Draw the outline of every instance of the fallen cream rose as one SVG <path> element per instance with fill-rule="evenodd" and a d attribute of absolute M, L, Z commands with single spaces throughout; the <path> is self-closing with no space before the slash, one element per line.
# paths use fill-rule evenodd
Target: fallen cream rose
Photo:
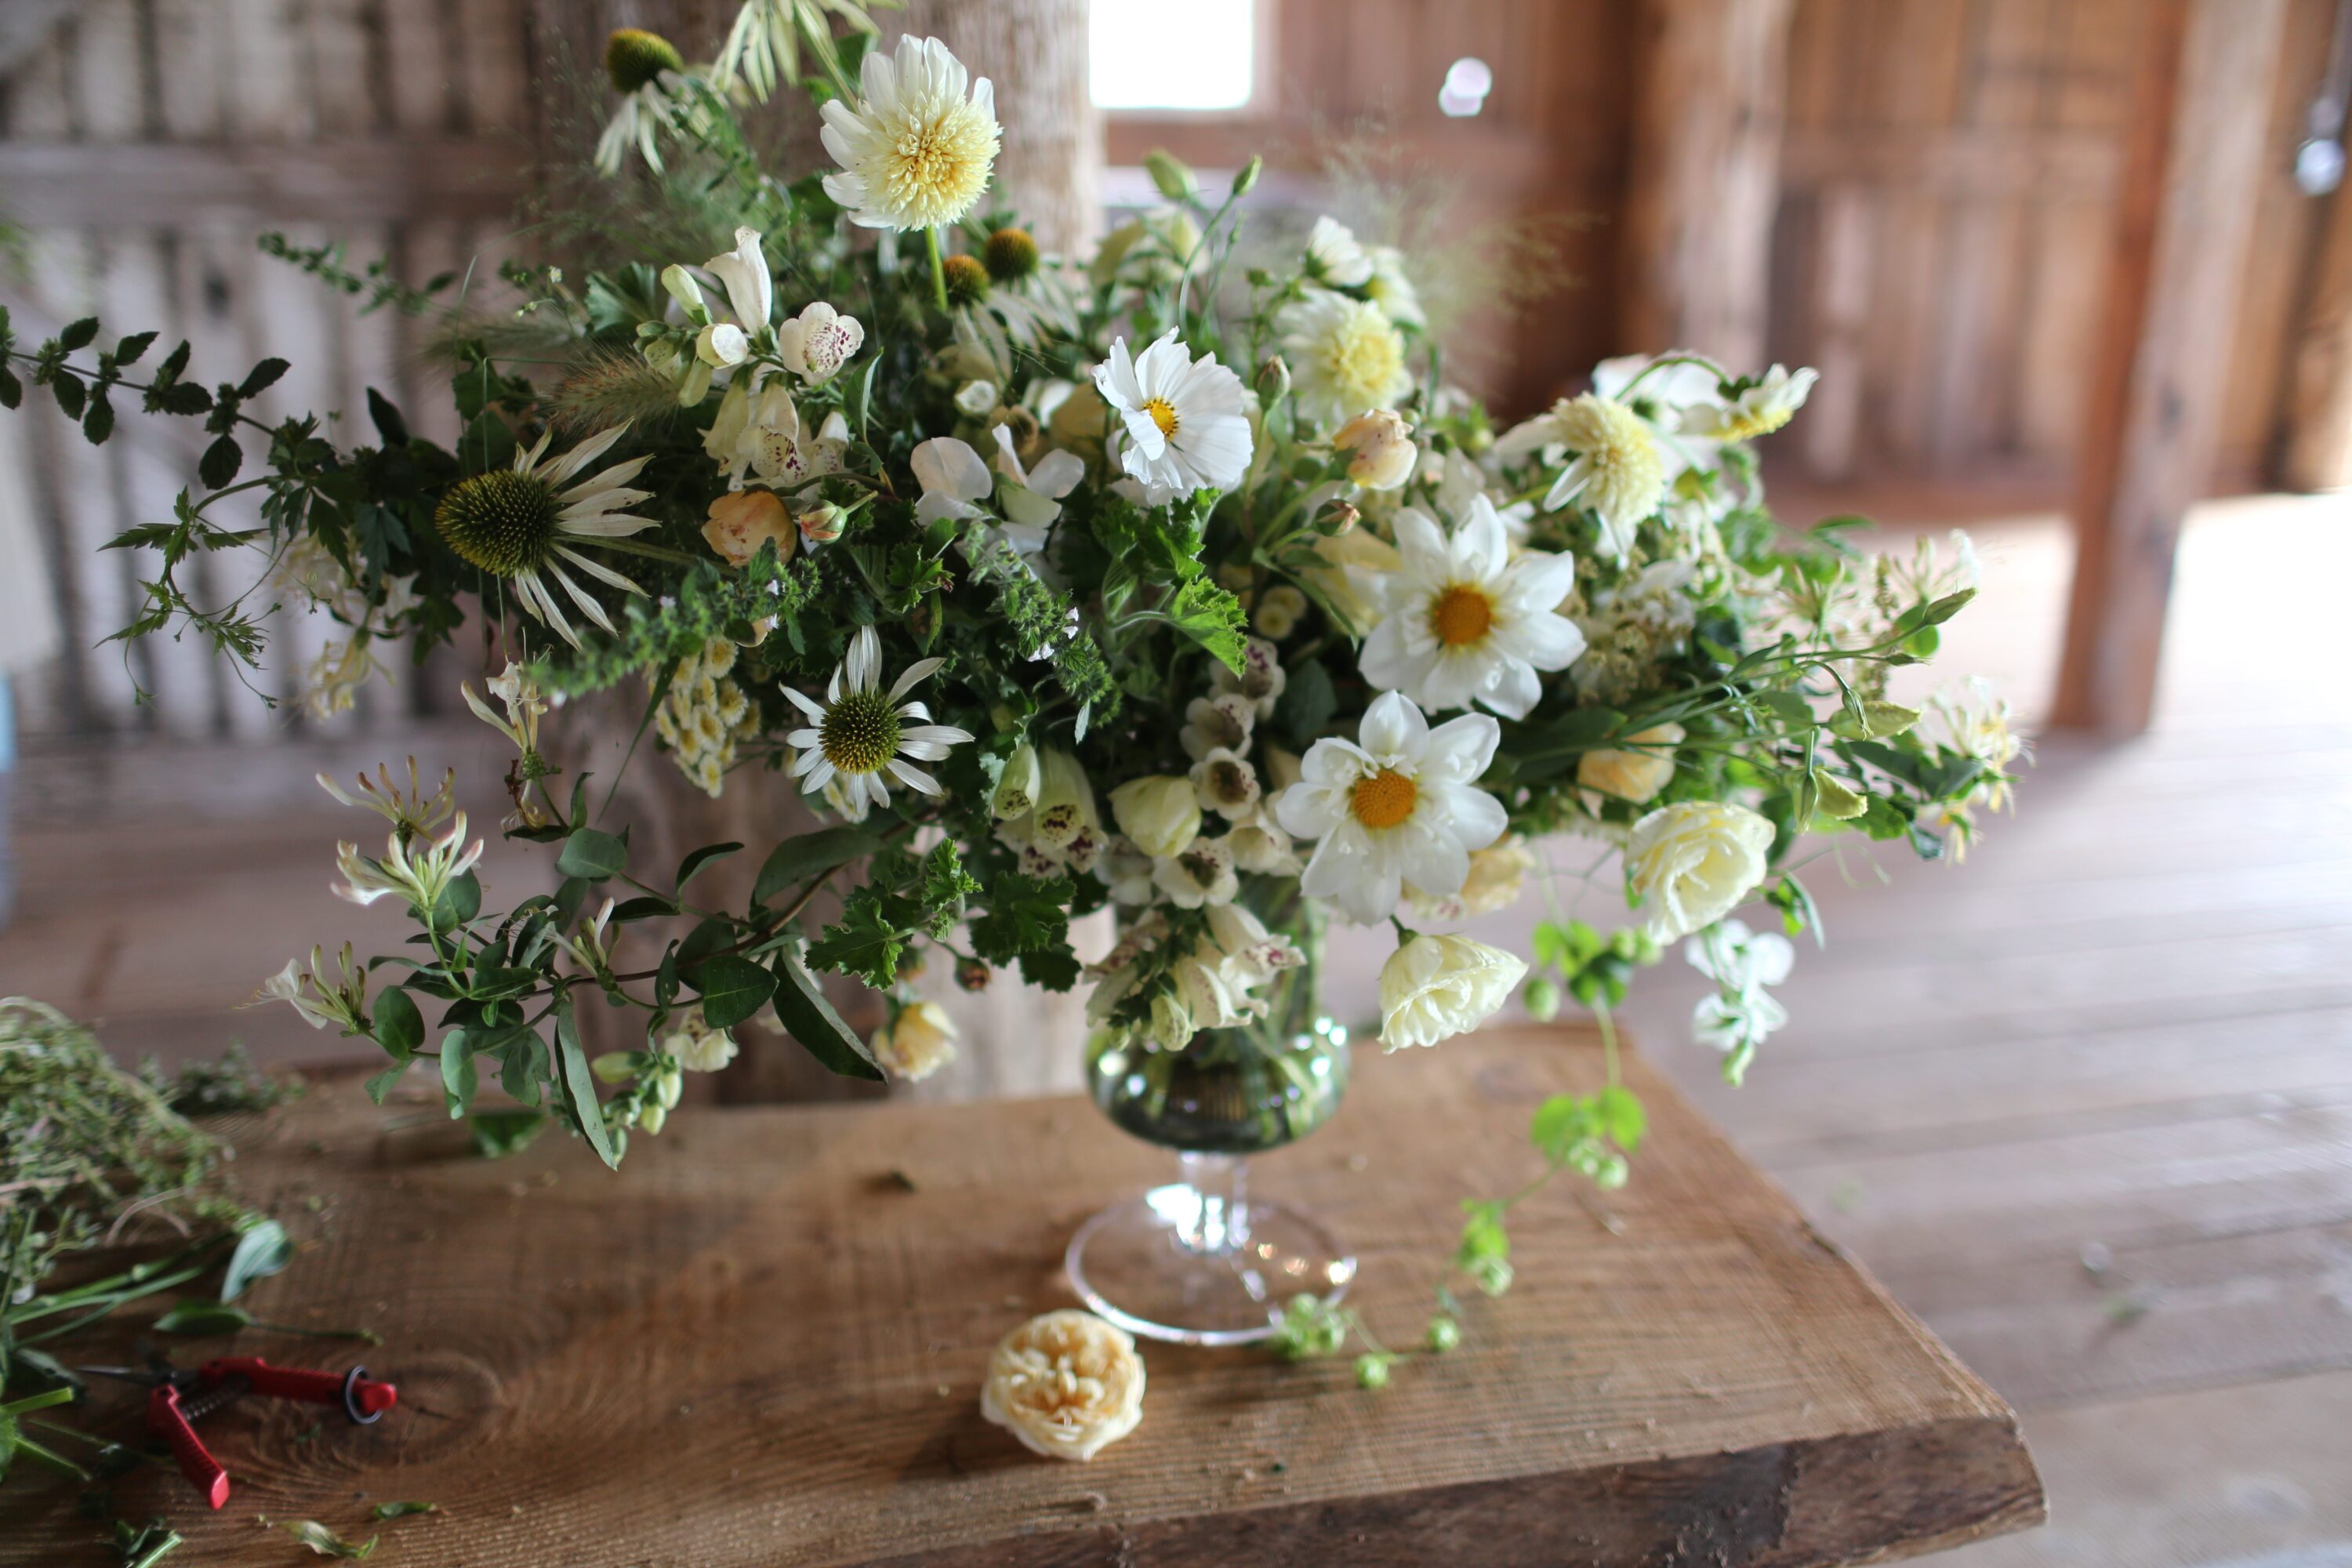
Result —
<path fill-rule="evenodd" d="M 1146 1371 L 1130 1336 L 1092 1313 L 1066 1309 L 1041 1315 L 1005 1336 L 992 1351 L 981 1399 L 983 1417 L 1006 1428 L 1028 1448 L 1045 1457 L 1085 1461 L 1136 1427 L 1141 1418 Z"/>

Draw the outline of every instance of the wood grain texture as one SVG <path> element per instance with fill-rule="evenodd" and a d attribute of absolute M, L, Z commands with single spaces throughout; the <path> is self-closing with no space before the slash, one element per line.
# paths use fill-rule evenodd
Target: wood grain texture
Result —
<path fill-rule="evenodd" d="M 357 1534 L 367 1499 L 430 1499 L 446 1512 L 387 1529 L 467 1568 L 680 1564 L 1059 1564 L 1552 1563 L 1822 1564 L 1901 1556 L 2038 1521 L 2041 1488 L 2007 1409 L 1635 1061 L 1655 1141 L 1633 1187 L 1604 1198 L 1558 1185 L 1520 1211 L 1518 1285 L 1471 1310 L 1463 1350 L 1407 1370 L 1379 1397 L 1354 1390 L 1343 1362 L 1292 1369 L 1252 1354 L 1145 1347 L 1152 1377 L 1143 1427 L 1084 1469 L 1033 1458 L 976 1413 L 987 1347 L 1031 1313 L 1068 1303 L 1058 1261 L 1069 1232 L 1096 1205 L 1165 1173 L 1163 1160 L 1075 1100 L 693 1113 L 611 1177 L 553 1138 L 509 1163 L 467 1159 L 421 1094 L 377 1113 L 341 1075 L 245 1148 L 243 1179 L 317 1235 L 296 1268 L 255 1290 L 256 1313 L 294 1324 L 366 1321 L 387 1337 L 368 1364 L 404 1385 L 404 1407 L 377 1428 L 307 1433 L 308 1416 L 240 1408 L 212 1427 L 241 1489 L 228 1517 L 204 1520 L 163 1476 L 121 1483 L 125 1511 L 167 1508 L 207 1563 L 282 1563 L 287 1544 L 249 1519 L 314 1517 Z M 1599 1082 L 1601 1062 L 1589 1033 L 1518 1028 L 1361 1065 L 1354 1101 L 1323 1135 L 1265 1163 L 1262 1186 L 1314 1208 L 1352 1240 L 1364 1263 L 1355 1300 L 1384 1339 L 1409 1343 L 1425 1316 L 1429 1266 L 1450 1248 L 1457 1197 L 1525 1179 L 1524 1122 L 1545 1092 Z M 0 1564 L 68 1565 L 84 1531 L 63 1488 L 40 1497 L 0 1542 Z"/>

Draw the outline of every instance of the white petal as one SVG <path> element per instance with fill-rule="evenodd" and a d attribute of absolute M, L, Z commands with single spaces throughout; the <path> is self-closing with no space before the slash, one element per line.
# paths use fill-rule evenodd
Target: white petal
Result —
<path fill-rule="evenodd" d="M 946 661 L 942 657 L 921 659 L 908 667 L 888 690 L 886 700 L 895 704 L 910 689 L 943 667 Z"/>
<path fill-rule="evenodd" d="M 1418 708 L 1402 694 L 1391 690 L 1381 694 L 1370 705 L 1360 726 L 1359 741 L 1364 751 L 1374 757 L 1419 757 L 1430 734 L 1429 727 Z"/>
<path fill-rule="evenodd" d="M 942 789 L 931 775 L 897 758 L 893 758 L 887 765 L 889 773 L 912 788 L 926 795 L 938 795 L 944 794 Z"/>

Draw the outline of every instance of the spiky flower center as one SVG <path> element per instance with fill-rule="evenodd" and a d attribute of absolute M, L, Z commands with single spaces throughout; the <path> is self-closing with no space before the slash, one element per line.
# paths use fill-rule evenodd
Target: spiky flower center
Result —
<path fill-rule="evenodd" d="M 942 272 L 947 293 L 952 301 L 959 304 L 972 304 L 986 297 L 990 285 L 990 273 L 980 259 L 968 254 L 958 253 L 945 258 L 942 263 Z"/>
<path fill-rule="evenodd" d="M 1034 237 L 1022 228 L 1005 227 L 994 231 L 984 245 L 983 258 L 991 278 L 1000 281 L 1012 281 L 1027 277 L 1036 270 L 1040 260 L 1040 249 Z"/>
<path fill-rule="evenodd" d="M 609 35 L 604 58 L 608 75 L 615 89 L 626 96 L 658 79 L 663 71 L 682 71 L 685 62 L 677 48 L 661 36 L 645 29 L 621 28 Z"/>
<path fill-rule="evenodd" d="M 900 732 L 899 719 L 882 693 L 871 690 L 846 691 L 830 706 L 819 731 L 821 747 L 824 758 L 844 773 L 865 774 L 880 771 L 896 754 Z"/>
<path fill-rule="evenodd" d="M 1147 401 L 1144 407 L 1164 437 L 1171 437 L 1177 433 L 1181 421 L 1177 411 L 1170 401 L 1164 398 L 1153 397 Z"/>
<path fill-rule="evenodd" d="M 999 142 L 999 131 L 990 117 L 965 100 L 952 99 L 923 105 L 901 107 L 897 123 L 878 127 L 885 140 L 879 157 L 873 160 L 870 179 L 879 184 L 885 205 L 911 227 L 951 222 L 969 209 L 986 186 Z"/>
<path fill-rule="evenodd" d="M 505 578 L 544 563 L 557 537 L 561 504 L 554 489 L 540 478 L 502 468 L 473 477 L 454 487 L 444 498 L 435 516 L 439 532 L 454 552 L 476 567 Z"/>
<path fill-rule="evenodd" d="M 1494 602 L 1485 591 L 1474 585 L 1458 584 L 1450 586 L 1433 601 L 1430 612 L 1430 627 L 1433 636 L 1449 648 L 1478 643 L 1487 636 L 1494 620 Z"/>
<path fill-rule="evenodd" d="M 1391 770 L 1384 769 L 1359 779 L 1350 789 L 1350 811 L 1364 826 L 1376 830 L 1392 828 L 1404 822 L 1412 815 L 1417 797 L 1417 786 L 1409 775 Z"/>

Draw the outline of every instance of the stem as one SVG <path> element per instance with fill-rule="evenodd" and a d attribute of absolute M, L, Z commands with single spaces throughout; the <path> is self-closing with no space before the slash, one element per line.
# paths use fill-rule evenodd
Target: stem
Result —
<path fill-rule="evenodd" d="M 1604 1002 L 1594 1006 L 1592 1010 L 1602 1038 L 1606 1062 L 1607 1081 L 1611 1088 L 1619 1087 L 1621 1080 L 1621 1068 L 1618 1040 L 1611 1010 Z"/>
<path fill-rule="evenodd" d="M 1184 1248 L 1197 1254 L 1223 1256 L 1236 1252 L 1249 1239 L 1245 1161 L 1236 1156 L 1186 1152 L 1180 1156 L 1180 1183 L 1193 1195 L 1190 1210 L 1177 1220 L 1177 1240 Z"/>
<path fill-rule="evenodd" d="M 925 227 L 925 233 L 935 306 L 943 313 L 949 309 L 944 276 L 942 254 L 936 226 Z"/>

